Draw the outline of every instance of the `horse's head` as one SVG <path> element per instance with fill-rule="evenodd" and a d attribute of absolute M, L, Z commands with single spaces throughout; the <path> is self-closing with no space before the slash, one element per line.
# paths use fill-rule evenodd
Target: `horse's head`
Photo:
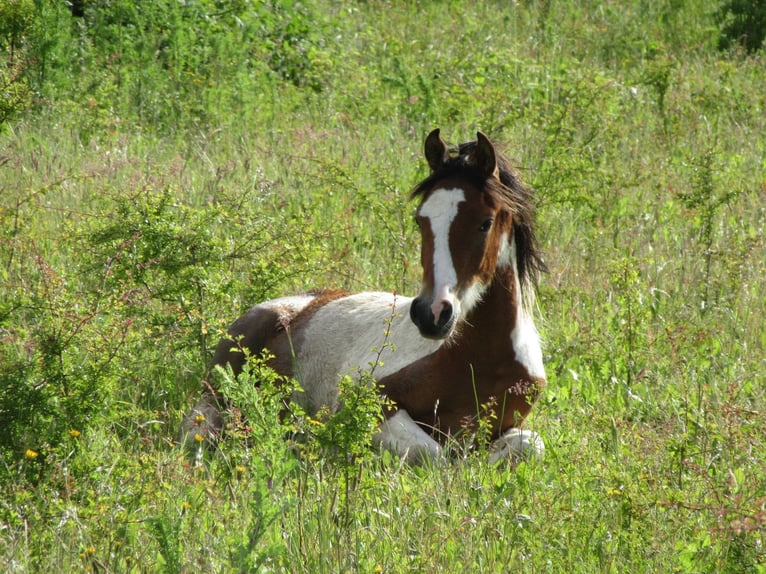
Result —
<path fill-rule="evenodd" d="M 513 171 L 484 134 L 477 132 L 477 140 L 450 149 L 440 136 L 437 128 L 426 139 L 424 152 L 432 173 L 412 193 L 421 199 L 415 216 L 422 236 L 421 261 L 423 269 L 422 289 L 411 305 L 410 314 L 412 320 L 424 337 L 439 339 L 448 338 L 459 323 L 482 298 L 498 270 L 514 266 L 522 288 L 543 265 L 537 253 L 531 225 L 532 210 L 528 192 L 522 187 Z"/>

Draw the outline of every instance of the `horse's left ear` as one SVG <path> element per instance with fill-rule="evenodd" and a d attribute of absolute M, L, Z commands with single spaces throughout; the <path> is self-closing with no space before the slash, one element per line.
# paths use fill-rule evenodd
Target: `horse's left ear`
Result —
<path fill-rule="evenodd" d="M 494 146 L 488 138 L 480 131 L 477 134 L 477 144 L 474 161 L 477 168 L 487 177 L 493 177 L 497 178 L 499 175 L 499 170 Z"/>
<path fill-rule="evenodd" d="M 449 160 L 449 151 L 447 145 L 440 136 L 440 129 L 436 127 L 427 137 L 425 143 L 425 155 L 432 173 L 438 170 Z"/>

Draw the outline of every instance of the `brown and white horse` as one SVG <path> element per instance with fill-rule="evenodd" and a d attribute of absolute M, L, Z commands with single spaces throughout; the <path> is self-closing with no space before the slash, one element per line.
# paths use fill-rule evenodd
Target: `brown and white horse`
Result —
<path fill-rule="evenodd" d="M 230 365 L 235 375 L 243 370 L 245 355 L 243 348 L 256 355 L 267 349 L 273 357 L 269 363 L 280 375 L 296 377 L 303 390 L 294 397 L 308 413 L 339 407 L 338 378 L 372 364 L 381 394 L 393 401 L 375 438 L 375 443 L 412 462 L 440 457 L 445 439 L 457 433 L 478 416 L 479 405 L 489 405 L 493 437 L 490 459 L 542 454 L 544 446 L 537 434 L 519 427 L 545 383 L 540 340 L 532 318 L 536 280 L 544 266 L 535 241 L 532 198 L 508 163 L 480 131 L 476 140 L 450 149 L 435 129 L 425 140 L 425 155 L 432 173 L 412 192 L 420 202 L 415 216 L 421 232 L 422 290 L 416 298 L 376 292 L 351 293 L 324 291 L 266 301 L 256 306 L 234 322 L 216 350 L 213 365 Z M 209 386 L 182 426 L 182 440 L 199 432 L 197 421 L 205 420 L 205 428 L 215 434 L 222 430 L 221 397 Z"/>

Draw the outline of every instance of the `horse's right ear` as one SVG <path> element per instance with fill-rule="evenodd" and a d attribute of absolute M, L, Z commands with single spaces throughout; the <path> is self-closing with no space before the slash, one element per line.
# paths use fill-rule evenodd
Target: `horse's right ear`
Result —
<path fill-rule="evenodd" d="M 447 144 L 440 138 L 440 129 L 436 127 L 427 137 L 425 143 L 425 155 L 432 173 L 441 168 L 449 159 L 449 152 Z"/>

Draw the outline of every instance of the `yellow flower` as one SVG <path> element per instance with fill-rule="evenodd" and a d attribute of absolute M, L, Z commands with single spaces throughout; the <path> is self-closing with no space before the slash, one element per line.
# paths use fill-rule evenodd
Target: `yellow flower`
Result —
<path fill-rule="evenodd" d="M 194 438 L 194 440 L 198 443 L 200 443 L 204 441 L 204 437 L 199 433 L 195 433 Z"/>
<path fill-rule="evenodd" d="M 198 414 L 197 416 L 196 414 L 195 420 L 197 424 L 200 424 L 205 421 L 205 419 L 204 415 L 200 414 Z"/>
<path fill-rule="evenodd" d="M 244 474 L 246 471 L 247 470 L 245 466 L 241 465 L 237 465 L 235 468 L 236 472 L 240 474 Z"/>
<path fill-rule="evenodd" d="M 69 432 L 69 435 L 73 438 L 77 438 L 79 437 L 81 433 L 80 431 L 75 429 L 71 429 Z"/>
<path fill-rule="evenodd" d="M 33 460 L 37 458 L 39 453 L 31 449 L 27 449 L 25 455 L 28 460 Z"/>

